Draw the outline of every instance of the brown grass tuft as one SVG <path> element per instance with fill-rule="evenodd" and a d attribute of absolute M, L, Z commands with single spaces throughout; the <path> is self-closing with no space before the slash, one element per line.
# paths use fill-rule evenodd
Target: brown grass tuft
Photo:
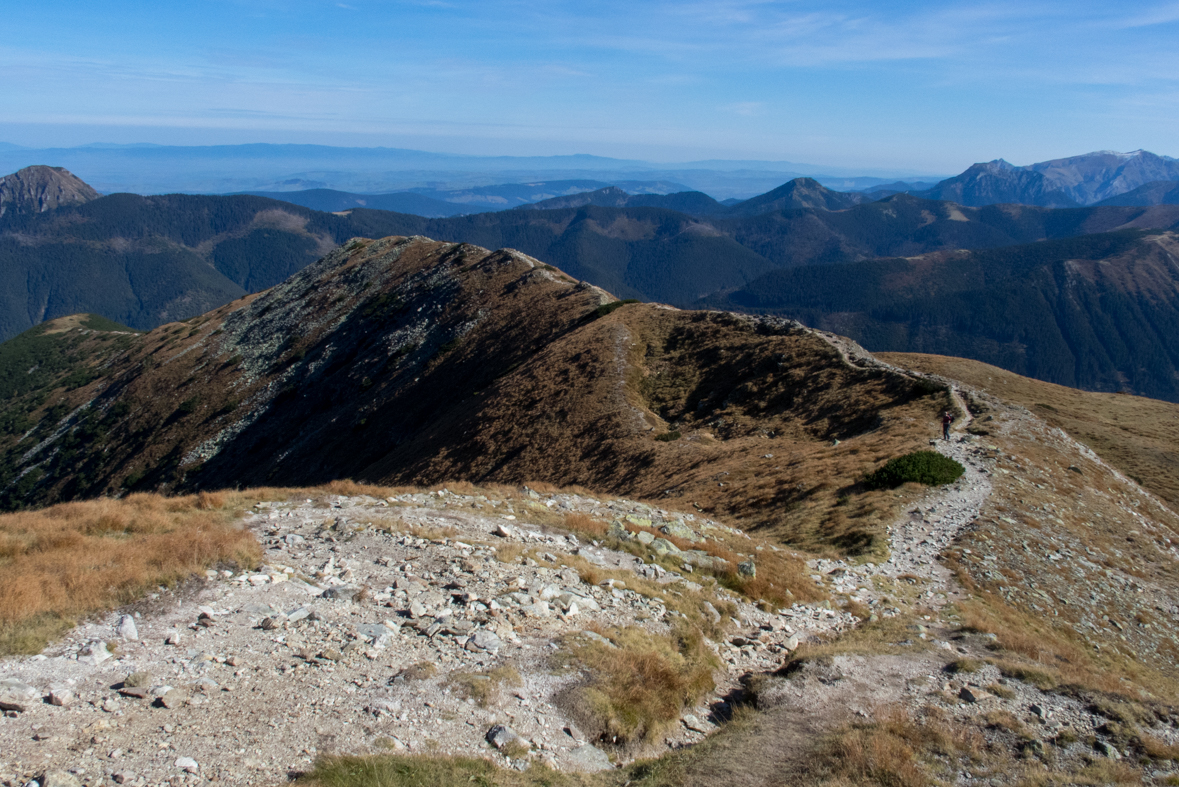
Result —
<path fill-rule="evenodd" d="M 360 483 L 356 482 L 350 479 L 338 479 L 330 482 L 324 486 L 324 490 L 331 494 L 345 496 L 355 496 L 366 495 L 379 498 L 389 495 L 389 487 Z"/>
<path fill-rule="evenodd" d="M 398 675 L 408 681 L 429 679 L 437 673 L 437 667 L 434 663 L 422 661 L 414 664 L 402 670 Z"/>
<path fill-rule="evenodd" d="M 836 779 L 853 785 L 880 785 L 884 787 L 924 787 L 935 782 L 922 762 L 930 756 L 979 759 L 985 747 L 985 741 L 978 731 L 957 723 L 939 713 L 931 713 L 927 718 L 915 720 L 903 706 L 878 709 L 874 722 L 854 725 L 829 736 L 817 755 L 817 762 Z"/>
<path fill-rule="evenodd" d="M 219 493 L 211 493 L 203 491 L 197 494 L 196 507 L 200 510 L 208 511 L 209 510 L 218 510 L 225 507 L 226 501 L 224 495 Z"/>
<path fill-rule="evenodd" d="M 474 698 L 479 706 L 486 708 L 498 701 L 502 686 L 521 686 L 522 679 L 518 671 L 510 665 L 502 665 L 484 673 L 453 673 L 448 682 L 462 699 Z"/>
<path fill-rule="evenodd" d="M 1139 740 L 1142 749 L 1145 754 L 1153 759 L 1160 760 L 1170 760 L 1175 761 L 1179 760 L 1179 746 L 1167 743 L 1155 737 L 1146 734 L 1142 734 Z"/>
<path fill-rule="evenodd" d="M 659 637 L 636 627 L 605 632 L 618 646 L 613 648 L 598 643 L 586 644 L 575 638 L 571 650 L 572 659 L 588 674 L 587 682 L 567 693 L 563 701 L 591 738 L 619 745 L 641 744 L 652 740 L 678 720 L 682 711 L 714 687 L 712 673 L 717 661 L 708 649 L 700 632 L 684 627 L 669 637 Z"/>
<path fill-rule="evenodd" d="M 309 773 L 299 779 L 298 783 L 323 787 L 448 787 L 452 785 L 467 785 L 505 787 L 603 787 L 611 782 L 604 782 L 599 775 L 554 772 L 540 764 L 534 764 L 524 771 L 502 768 L 487 758 L 415 754 L 411 755 L 385 755 L 372 757 L 336 756 L 320 758 Z"/>
<path fill-rule="evenodd" d="M 584 513 L 574 512 L 565 515 L 564 522 L 565 528 L 590 538 L 599 539 L 606 535 L 608 528 L 607 524 Z"/>

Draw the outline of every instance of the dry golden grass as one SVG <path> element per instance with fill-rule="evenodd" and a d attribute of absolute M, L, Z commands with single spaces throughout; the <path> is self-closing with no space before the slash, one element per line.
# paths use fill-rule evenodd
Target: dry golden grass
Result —
<path fill-rule="evenodd" d="M 906 708 L 898 706 L 877 710 L 874 721 L 849 727 L 829 735 L 815 757 L 814 770 L 828 774 L 829 784 L 878 785 L 882 787 L 923 787 L 934 782 L 927 762 L 932 754 L 956 761 L 960 758 L 978 759 L 986 746 L 982 735 L 976 730 L 936 714 L 925 719 L 915 720 Z"/>
<path fill-rule="evenodd" d="M 622 746 L 647 744 L 680 719 L 681 713 L 714 687 L 712 672 L 717 666 L 716 658 L 706 646 L 701 631 L 684 625 L 670 636 L 659 636 L 638 627 L 601 631 L 618 646 L 611 647 L 574 635 L 567 640 L 565 654 L 566 666 L 574 665 L 588 674 L 583 684 L 565 692 L 561 701 L 590 737 Z"/>
<path fill-rule="evenodd" d="M 1067 628 L 1049 625 L 1044 618 L 1013 607 L 996 595 L 985 591 L 976 591 L 971 599 L 959 605 L 963 627 L 973 631 L 996 634 L 1000 657 L 993 661 L 1005 675 L 1019 679 L 1045 690 L 1064 687 L 1125 697 L 1135 701 L 1142 698 L 1142 688 L 1147 688 L 1157 698 L 1171 703 L 1179 696 L 1179 684 L 1174 675 L 1158 671 L 1134 658 L 1105 650 L 1098 652 L 1079 634 Z"/>
<path fill-rule="evenodd" d="M 946 671 L 956 674 L 959 673 L 974 673 L 981 669 L 984 665 L 984 663 L 976 659 L 963 658 L 965 659 L 956 659 L 946 666 Z"/>
<path fill-rule="evenodd" d="M 520 558 L 526 555 L 529 551 L 526 545 L 516 542 L 508 542 L 494 545 L 496 550 L 495 555 L 500 562 L 510 564 L 519 562 Z"/>
<path fill-rule="evenodd" d="M 1153 759 L 1160 760 L 1179 760 L 1179 746 L 1169 744 L 1151 735 L 1144 734 L 1140 736 L 1139 740 L 1142 749 L 1145 754 Z"/>
<path fill-rule="evenodd" d="M 202 493 L 198 496 L 171 498 L 137 493 L 121 500 L 107 499 L 61 504 L 40 510 L 0 515 L 0 653 L 27 653 L 40 651 L 52 637 L 74 624 L 77 619 L 133 600 L 157 585 L 168 585 L 222 561 L 250 567 L 261 553 L 252 535 L 234 522 L 222 495 Z"/>
<path fill-rule="evenodd" d="M 1000 709 L 992 709 L 983 714 L 981 720 L 987 727 L 1003 730 L 1019 735 L 1026 735 L 1026 727 L 1014 714 L 1009 711 Z"/>
<path fill-rule="evenodd" d="M 300 777 L 296 783 L 321 787 L 452 787 L 456 785 L 475 785 L 483 787 L 621 787 L 622 782 L 613 774 L 585 774 L 554 772 L 540 765 L 534 765 L 522 772 L 500 767 L 488 759 L 421 755 L 363 757 L 346 756 L 321 758 L 307 775 Z"/>
<path fill-rule="evenodd" d="M 1087 445 L 1108 462 L 1148 489 L 1174 505 L 1179 501 L 1179 404 L 1121 394 L 1088 392 L 1027 378 L 977 361 L 943 356 L 899 353 L 878 353 L 881 359 L 898 365 L 952 378 L 1023 406 Z"/>
<path fill-rule="evenodd" d="M 563 527 L 576 533 L 591 538 L 600 539 L 606 536 L 608 524 L 583 513 L 575 512 L 564 515 Z"/>

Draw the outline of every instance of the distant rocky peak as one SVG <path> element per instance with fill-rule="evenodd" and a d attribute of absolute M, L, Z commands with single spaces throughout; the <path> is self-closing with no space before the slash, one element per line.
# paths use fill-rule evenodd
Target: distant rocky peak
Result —
<path fill-rule="evenodd" d="M 43 213 L 63 206 L 84 204 L 101 196 L 96 190 L 64 168 L 36 165 L 22 169 L 15 173 L 0 178 L 0 218 L 11 215 Z"/>

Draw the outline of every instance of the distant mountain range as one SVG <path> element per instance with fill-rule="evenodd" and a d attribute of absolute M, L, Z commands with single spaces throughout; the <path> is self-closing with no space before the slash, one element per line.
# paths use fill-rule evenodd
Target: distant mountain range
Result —
<path fill-rule="evenodd" d="M 151 197 L 123 194 L 101 197 L 66 170 L 45 167 L 22 171 L 0 179 L 0 194 L 16 194 L 0 219 L 0 338 L 6 338 L 44 320 L 81 311 L 95 312 L 139 330 L 195 315 L 245 294 L 272 286 L 322 256 L 350 236 L 387 233 L 386 228 L 357 224 L 351 219 L 254 196 L 219 197 L 175 195 Z M 369 215 L 397 218 L 400 214 L 372 211 Z M 41 208 L 56 199 L 58 205 L 49 211 Z"/>
<path fill-rule="evenodd" d="M 1158 181 L 1179 181 L 1179 160 L 1141 150 L 1128 153 L 1102 151 L 1019 166 L 1000 160 L 973 165 L 959 175 L 939 180 L 894 172 L 857 172 L 838 167 L 809 165 L 786 161 L 702 161 L 667 164 L 584 155 L 536 157 L 468 156 L 389 148 L 346 148 L 312 145 L 251 144 L 220 146 L 92 145 L 70 148 L 32 149 L 0 144 L 0 171 L 46 164 L 67 167 L 103 193 L 265 193 L 310 207 L 330 207 L 322 193 L 298 196 L 298 192 L 329 190 L 356 196 L 372 208 L 371 197 L 407 192 L 434 200 L 462 204 L 466 213 L 505 209 L 556 197 L 613 186 L 633 195 L 699 191 L 723 203 L 765 193 L 799 177 L 811 177 L 830 190 L 859 193 L 874 199 L 900 192 L 972 206 L 1007 203 L 1054 207 L 1093 206 Z M 383 207 L 414 211 L 434 218 L 453 214 L 451 208 L 405 197 L 381 202 Z M 1139 194 L 1137 205 L 1152 198 L 1157 189 Z M 336 210 L 351 208 L 345 198 L 334 203 Z"/>
<path fill-rule="evenodd" d="M 1017 167 L 1001 159 L 972 166 L 959 176 L 942 181 L 929 190 L 914 192 L 917 196 L 947 200 L 968 206 L 1013 203 L 1051 207 L 1070 207 L 1096 204 L 1155 182 L 1179 180 L 1179 160 L 1139 150 L 1129 153 L 1104 151 Z"/>
<path fill-rule="evenodd" d="M 1179 401 L 1170 331 L 1173 275 L 1162 262 L 1174 245 L 1149 239 L 1179 228 L 1179 206 L 1098 206 L 1064 209 L 1011 205 L 969 207 L 902 194 L 844 207 L 864 197 L 827 190 L 813 180 L 798 179 L 758 197 L 727 206 L 699 193 L 633 196 L 612 188 L 557 199 L 612 201 L 615 205 L 542 206 L 443 218 L 430 218 L 362 207 L 331 214 L 257 196 L 113 195 L 41 212 L 14 212 L 0 218 L 0 337 L 6 338 L 47 319 L 88 311 L 140 330 L 191 317 L 242 295 L 274 286 L 349 238 L 420 235 L 447 241 L 520 250 L 624 298 L 784 314 L 850 334 L 873 349 L 912 350 L 972 357 L 1055 382 L 1103 390 L 1125 389 Z M 58 188 L 50 179 L 45 184 L 46 194 Z M 949 296 L 932 298 L 949 286 Z"/>
<path fill-rule="evenodd" d="M 684 184 L 668 191 L 698 189 L 718 199 L 745 198 L 771 189 L 794 177 L 807 176 L 838 181 L 840 188 L 867 188 L 901 179 L 912 180 L 914 173 L 894 170 L 875 172 L 781 161 L 700 161 L 669 164 L 586 155 L 516 157 L 459 155 L 390 148 L 352 148 L 315 145 L 250 144 L 214 146 L 105 145 L 36 149 L 0 145 L 0 173 L 43 163 L 65 167 L 104 193 L 239 193 L 329 189 L 367 195 L 422 189 L 427 197 L 434 190 L 455 192 L 502 184 L 532 184 L 566 180 L 590 180 L 632 191 L 626 184 L 633 181 Z"/>
<path fill-rule="evenodd" d="M 464 188 L 417 188 L 406 191 L 383 194 L 355 194 L 327 189 L 310 189 L 298 191 L 248 192 L 254 195 L 278 199 L 322 211 L 337 212 L 359 207 L 400 212 L 435 218 L 509 209 L 604 189 L 612 189 L 636 195 L 658 195 L 687 190 L 682 184 L 665 181 L 621 181 L 618 187 L 592 180 L 566 180 L 530 183 L 502 184 Z"/>
<path fill-rule="evenodd" d="M 900 193 L 973 207 L 1001 204 L 1016 204 L 1055 208 L 1079 207 L 1097 204 L 1121 206 L 1132 205 L 1174 204 L 1179 198 L 1179 161 L 1142 151 L 1125 154 L 1106 151 L 1019 167 L 1002 160 L 975 164 L 959 175 L 936 183 L 895 181 L 837 191 L 813 178 L 799 177 L 758 196 L 744 200 L 727 199 L 721 202 L 677 183 L 632 181 L 607 184 L 597 181 L 564 181 L 523 185 L 507 184 L 466 190 L 416 189 L 404 193 L 367 196 L 317 190 L 293 192 L 253 192 L 318 209 L 342 210 L 351 207 L 377 207 L 432 217 L 441 217 L 530 205 L 536 209 L 553 209 L 591 205 L 606 207 L 660 207 L 696 215 L 750 215 L 797 208 L 839 210 Z M 459 209 L 428 200 L 462 204 Z M 852 184 L 857 179 L 841 179 L 839 183 Z M 558 196 L 544 192 L 564 189 Z M 325 192 L 334 195 L 332 200 L 324 200 Z"/>

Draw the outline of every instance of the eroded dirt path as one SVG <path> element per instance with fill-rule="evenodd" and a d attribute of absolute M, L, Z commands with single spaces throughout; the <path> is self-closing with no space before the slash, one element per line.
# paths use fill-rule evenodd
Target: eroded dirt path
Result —
<path fill-rule="evenodd" d="M 757 698 L 760 713 L 736 735 L 723 737 L 714 753 L 689 769 L 685 784 L 702 787 L 723 782 L 731 787 L 753 787 L 790 782 L 790 775 L 799 772 L 823 735 L 851 721 L 871 719 L 879 708 L 899 705 L 920 706 L 944 687 L 943 664 L 982 643 L 952 642 L 936 639 L 936 613 L 962 596 L 962 590 L 938 557 L 961 531 L 978 518 L 992 491 L 987 450 L 965 431 L 972 418 L 957 389 L 950 393 L 961 415 L 952 429 L 952 439 L 932 441 L 937 451 L 961 463 L 965 472 L 956 483 L 932 490 L 889 527 L 889 559 L 881 564 L 856 564 L 846 561 L 816 560 L 808 562 L 833 591 L 870 607 L 877 616 L 890 617 L 906 614 L 929 621 L 930 634 L 915 624 L 911 639 L 892 644 L 911 646 L 913 651 L 902 655 L 843 655 L 808 664 L 788 678 L 778 675 L 763 682 Z M 917 597 L 906 603 L 897 600 L 897 585 L 911 582 L 920 589 Z M 836 632 L 819 625 L 805 630 L 810 639 L 824 639 Z M 846 345 L 834 345 L 850 364 Z M 1037 692 L 1036 701 L 1046 702 Z"/>

